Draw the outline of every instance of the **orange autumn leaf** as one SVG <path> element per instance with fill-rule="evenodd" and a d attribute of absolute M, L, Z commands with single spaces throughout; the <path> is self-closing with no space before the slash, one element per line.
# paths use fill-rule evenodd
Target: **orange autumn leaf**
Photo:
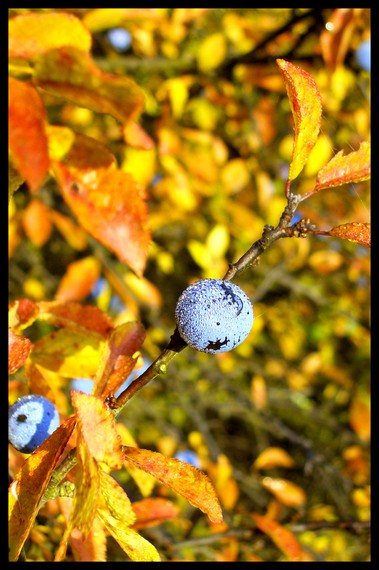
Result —
<path fill-rule="evenodd" d="M 73 529 L 69 538 L 70 547 L 74 554 L 75 560 L 77 562 L 107 562 L 107 534 L 106 530 L 98 517 L 95 516 L 91 529 L 86 535 L 77 529 Z"/>
<path fill-rule="evenodd" d="M 70 417 L 42 444 L 28 457 L 10 485 L 8 502 L 9 508 L 9 561 L 16 561 L 23 545 L 29 533 L 38 511 L 39 504 L 49 482 L 50 478 L 69 439 L 75 426 L 75 417 Z"/>
<path fill-rule="evenodd" d="M 157 525 L 167 520 L 175 518 L 179 515 L 179 508 L 171 501 L 161 497 L 153 497 L 149 498 L 145 498 L 141 500 L 133 502 L 132 505 L 133 510 L 136 516 L 136 521 L 133 526 L 134 529 L 147 528 Z"/>
<path fill-rule="evenodd" d="M 301 68 L 283 59 L 277 59 L 276 61 L 284 78 L 288 96 L 294 120 L 294 124 L 295 130 L 292 157 L 288 176 L 289 180 L 293 180 L 299 175 L 305 164 L 316 142 L 320 128 L 322 109 L 320 93 L 315 82 L 311 76 Z"/>
<path fill-rule="evenodd" d="M 123 464 L 123 456 L 121 448 L 121 439 L 116 430 L 114 423 L 114 418 L 111 412 L 101 400 L 92 395 L 73 390 L 71 393 L 72 403 L 75 410 L 78 423 L 78 429 L 91 455 L 96 461 L 105 463 L 112 469 L 120 469 Z"/>
<path fill-rule="evenodd" d="M 262 480 L 262 486 L 269 491 L 283 504 L 290 507 L 298 507 L 304 505 L 306 498 L 306 494 L 302 488 L 288 480 L 282 478 L 264 477 Z"/>
<path fill-rule="evenodd" d="M 22 336 L 16 335 L 9 327 L 8 338 L 8 370 L 9 374 L 15 373 L 18 369 L 22 367 L 26 360 L 28 356 L 31 349 L 31 341 L 27 338 Z"/>
<path fill-rule="evenodd" d="M 220 523 L 223 521 L 222 511 L 214 487 L 208 478 L 203 472 L 191 465 L 174 458 L 168 458 L 159 453 L 144 449 L 140 449 L 132 447 L 123 446 L 125 460 L 133 464 L 137 467 L 151 474 L 162 483 L 172 489 L 177 493 L 184 497 L 194 506 L 198 508 L 208 516 L 211 522 Z"/>
<path fill-rule="evenodd" d="M 101 265 L 98 259 L 92 256 L 88 256 L 68 264 L 66 272 L 62 277 L 55 295 L 56 299 L 62 302 L 67 301 L 79 301 L 86 298 L 91 292 L 94 285 L 99 278 L 101 273 Z"/>
<path fill-rule="evenodd" d="M 303 551 L 299 543 L 293 533 L 275 521 L 268 518 L 257 513 L 252 513 L 252 516 L 257 526 L 263 533 L 267 534 L 281 551 L 292 561 L 310 560 Z"/>
<path fill-rule="evenodd" d="M 22 217 L 22 225 L 26 235 L 35 245 L 40 246 L 44 245 L 49 238 L 52 230 L 52 224 L 50 216 L 50 211 L 39 199 L 32 199 L 24 211 Z"/>
<path fill-rule="evenodd" d="M 349 408 L 349 423 L 354 431 L 362 441 L 370 442 L 371 432 L 371 422 L 370 395 L 362 390 L 354 394 L 352 401 Z"/>
<path fill-rule="evenodd" d="M 142 324 L 138 322 L 126 322 L 115 328 L 109 338 L 101 355 L 98 369 L 95 378 L 93 392 L 94 395 L 103 398 L 109 394 L 117 391 L 132 371 L 136 362 L 133 356 L 140 348 L 145 338 L 146 334 Z"/>
<path fill-rule="evenodd" d="M 70 13 L 32 13 L 19 15 L 10 19 L 9 24 L 9 53 L 10 57 L 21 58 L 31 58 L 39 54 L 64 46 L 71 46 L 89 52 L 92 43 L 91 34 L 77 17 Z"/>
<path fill-rule="evenodd" d="M 49 215 L 51 221 L 62 235 L 66 242 L 74 249 L 79 251 L 83 251 L 87 247 L 88 243 L 88 235 L 86 231 L 80 226 L 73 222 L 69 217 L 58 212 L 54 210 L 50 210 Z"/>
<path fill-rule="evenodd" d="M 148 246 L 150 242 L 150 231 L 147 226 L 148 218 L 144 191 L 133 179 L 128 173 L 118 170 L 99 169 L 90 173 L 79 180 L 74 178 L 63 164 L 56 163 L 55 170 L 64 199 L 73 211 L 81 224 L 88 232 L 116 254 L 121 261 L 129 265 L 136 274 L 141 276 L 145 268 Z"/>
<path fill-rule="evenodd" d="M 10 76 L 8 89 L 9 111 L 9 146 L 13 161 L 18 171 L 26 181 L 31 192 L 35 192 L 39 189 L 48 173 L 49 165 L 48 147 L 45 129 L 46 111 L 40 95 L 30 83 L 19 81 Z"/>
<path fill-rule="evenodd" d="M 35 61 L 34 76 L 35 84 L 50 93 L 67 99 L 80 106 L 91 109 L 96 112 L 110 114 L 124 125 L 134 123 L 144 108 L 144 96 L 140 87 L 131 79 L 122 75 L 116 75 L 104 72 L 97 66 L 89 54 L 81 50 L 70 47 L 59 48 L 38 56 Z"/>
<path fill-rule="evenodd" d="M 346 239 L 350 241 L 367 247 L 371 247 L 371 223 L 366 223 L 353 222 L 340 225 L 332 228 L 328 233 L 330 236 Z"/>
<path fill-rule="evenodd" d="M 57 326 L 75 330 L 82 328 L 96 332 L 105 337 L 109 335 L 113 327 L 112 319 L 99 308 L 91 305 L 85 305 L 72 301 L 61 302 L 59 301 L 41 301 L 38 305 L 40 309 L 39 318 Z"/>
<path fill-rule="evenodd" d="M 330 71 L 334 71 L 337 66 L 342 64 L 349 49 L 351 44 L 352 33 L 357 22 L 357 17 L 361 9 L 359 8 L 336 8 L 328 19 L 329 26 L 322 31 L 320 35 L 320 46 L 324 60 Z"/>
<path fill-rule="evenodd" d="M 316 180 L 316 184 L 314 190 L 316 192 L 322 189 L 334 187 L 349 183 L 362 181 L 370 178 L 370 142 L 362 142 L 358 150 L 350 153 L 346 155 L 342 150 L 337 153 L 319 172 Z"/>

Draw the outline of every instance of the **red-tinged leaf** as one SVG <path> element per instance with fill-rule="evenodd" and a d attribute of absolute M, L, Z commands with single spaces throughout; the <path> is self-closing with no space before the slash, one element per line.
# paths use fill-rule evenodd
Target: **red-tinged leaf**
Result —
<path fill-rule="evenodd" d="M 97 332 L 105 338 L 107 338 L 113 327 L 112 319 L 105 313 L 97 307 L 90 305 L 85 305 L 72 301 L 63 302 L 57 301 L 41 301 L 39 304 L 40 311 L 39 318 L 47 321 L 57 326 L 75 330 L 86 329 Z"/>
<path fill-rule="evenodd" d="M 145 268 L 148 246 L 150 242 L 150 231 L 147 226 L 148 218 L 144 191 L 133 179 L 129 174 L 120 170 L 111 170 L 101 169 L 83 177 L 81 181 L 73 177 L 63 164 L 56 163 L 55 170 L 64 199 L 73 211 L 81 224 L 88 232 L 116 254 L 121 261 L 129 265 L 137 275 L 141 276 Z"/>
<path fill-rule="evenodd" d="M 293 180 L 299 175 L 305 164 L 316 142 L 319 133 L 322 113 L 321 97 L 316 84 L 310 75 L 303 69 L 283 59 L 277 59 L 276 61 L 283 75 L 291 108 L 294 120 L 295 131 L 292 158 L 288 176 L 289 180 Z"/>
<path fill-rule="evenodd" d="M 64 46 L 71 46 L 89 52 L 91 47 L 91 35 L 78 17 L 65 13 L 51 12 L 53 13 L 32 13 L 20 15 L 10 19 L 9 24 L 9 53 L 10 57 L 21 58 L 32 58 L 37 55 Z"/>
<path fill-rule="evenodd" d="M 93 393 L 96 396 L 105 398 L 108 394 L 113 393 L 120 387 L 136 365 L 133 356 L 140 348 L 145 338 L 146 334 L 142 325 L 138 322 L 126 322 L 114 329 L 103 350 L 95 379 Z"/>
<path fill-rule="evenodd" d="M 123 124 L 136 121 L 144 107 L 144 96 L 140 87 L 130 78 L 120 75 L 115 75 L 104 72 L 96 66 L 89 54 L 74 48 L 62 48 L 56 50 L 52 50 L 47 53 L 37 57 L 34 72 L 34 78 L 35 84 L 50 93 L 71 100 L 74 104 L 91 109 L 97 112 L 110 114 Z"/>
<path fill-rule="evenodd" d="M 13 161 L 17 169 L 26 181 L 31 191 L 36 192 L 42 184 L 48 172 L 49 166 L 49 160 L 47 139 L 45 131 L 46 111 L 40 96 L 36 90 L 30 83 L 22 82 L 10 77 L 9 82 L 9 145 Z"/>
<path fill-rule="evenodd" d="M 328 19 L 329 26 L 322 31 L 320 35 L 320 44 L 323 57 L 326 64 L 330 71 L 334 71 L 337 66 L 343 63 L 347 52 L 351 44 L 351 37 L 357 14 L 361 9 L 353 8 L 336 8 Z"/>
<path fill-rule="evenodd" d="M 11 303 L 9 307 L 9 324 L 13 330 L 18 331 L 22 330 L 28 327 L 35 321 L 38 316 L 39 312 L 39 308 L 37 303 L 29 299 L 25 298 L 21 298 Z"/>
<path fill-rule="evenodd" d="M 138 123 L 134 122 L 129 122 L 124 125 L 123 133 L 125 142 L 131 146 L 142 149 L 147 150 L 154 148 L 155 144 L 153 140 L 147 133 Z"/>
<path fill-rule="evenodd" d="M 108 510 L 110 515 L 115 519 L 119 521 L 120 526 L 129 527 L 134 524 L 136 517 L 129 498 L 123 489 L 115 480 L 115 479 L 101 469 L 99 470 L 100 480 L 100 486 L 102 502 L 101 508 L 104 508 Z"/>
<path fill-rule="evenodd" d="M 9 374 L 15 373 L 18 369 L 22 367 L 26 360 L 30 352 L 31 348 L 31 343 L 29 339 L 22 336 L 17 335 L 9 328 L 8 335 L 8 370 Z"/>
<path fill-rule="evenodd" d="M 16 561 L 33 523 L 38 511 L 38 506 L 60 457 L 68 442 L 75 426 L 75 417 L 70 417 L 40 446 L 26 460 L 9 487 L 9 498 L 8 502 L 9 508 L 9 561 Z"/>
<path fill-rule="evenodd" d="M 50 217 L 50 211 L 39 199 L 32 199 L 24 211 L 22 217 L 22 224 L 25 234 L 33 243 L 39 247 L 43 246 L 49 238 L 52 230 L 52 225 Z"/>
<path fill-rule="evenodd" d="M 362 142 L 358 150 L 345 155 L 343 151 L 338 152 L 319 172 L 316 181 L 314 191 L 318 191 L 322 189 L 340 186 L 344 184 L 362 181 L 370 178 L 370 143 L 366 142 Z"/>
<path fill-rule="evenodd" d="M 100 488 L 100 481 L 99 468 L 96 460 L 92 455 L 91 451 L 86 444 L 81 432 L 79 437 L 76 452 L 78 463 L 76 471 L 75 484 L 75 494 L 73 502 L 73 507 L 68 527 L 77 528 L 85 535 L 89 533 L 92 527 L 96 512 L 99 500 Z"/>
<path fill-rule="evenodd" d="M 107 562 L 107 534 L 102 523 L 96 515 L 93 521 L 91 529 L 86 536 L 76 528 L 72 530 L 69 540 L 70 546 L 74 554 L 75 562 Z"/>
<path fill-rule="evenodd" d="M 257 526 L 263 533 L 267 534 L 281 551 L 292 561 L 300 561 L 304 559 L 304 553 L 299 543 L 293 533 L 275 521 L 256 513 L 252 513 L 252 516 Z"/>
<path fill-rule="evenodd" d="M 62 277 L 55 295 L 56 299 L 62 302 L 75 301 L 79 301 L 87 297 L 91 292 L 94 285 L 99 278 L 101 273 L 101 264 L 94 256 L 89 256 L 68 264 L 66 272 Z"/>
<path fill-rule="evenodd" d="M 223 519 L 221 507 L 214 488 L 208 477 L 203 472 L 191 465 L 174 458 L 167 458 L 159 453 L 132 447 L 123 446 L 125 460 L 133 464 L 137 467 L 151 474 L 162 483 L 172 489 L 177 493 L 184 497 L 194 506 L 198 508 L 208 516 L 211 522 L 217 523 L 221 523 Z"/>
<path fill-rule="evenodd" d="M 98 516 L 113 537 L 132 561 L 139 562 L 160 562 L 160 557 L 157 551 L 153 545 L 135 531 L 130 528 L 120 525 L 118 519 L 112 516 L 108 510 L 99 508 L 98 511 Z"/>
<path fill-rule="evenodd" d="M 340 225 L 332 228 L 328 233 L 330 236 L 346 239 L 350 241 L 367 247 L 371 247 L 371 223 L 363 223 L 353 222 Z"/>
<path fill-rule="evenodd" d="M 87 172 L 101 168 L 112 168 L 116 167 L 116 158 L 105 145 L 94 139 L 78 133 L 75 134 L 74 139 L 66 153 L 63 154 L 63 147 L 60 154 L 58 147 L 59 143 L 58 140 L 63 134 L 56 131 L 57 127 L 54 127 L 54 131 L 48 130 L 49 143 L 55 146 L 54 154 L 59 157 L 55 160 L 60 160 L 68 166 L 71 171 Z M 64 146 L 64 141 L 62 141 L 61 146 Z"/>
<path fill-rule="evenodd" d="M 146 498 L 132 503 L 133 510 L 136 516 L 136 521 L 133 526 L 134 529 L 148 528 L 160 524 L 165 521 L 175 518 L 179 515 L 179 509 L 172 501 L 159 497 L 152 498 Z"/>
<path fill-rule="evenodd" d="M 91 455 L 96 461 L 105 463 L 112 469 L 120 469 L 123 464 L 123 455 L 121 447 L 121 440 L 115 428 L 113 415 L 103 402 L 97 397 L 77 391 L 71 391 L 72 404 L 75 410 L 78 423 L 78 427 L 81 435 L 88 448 Z"/>

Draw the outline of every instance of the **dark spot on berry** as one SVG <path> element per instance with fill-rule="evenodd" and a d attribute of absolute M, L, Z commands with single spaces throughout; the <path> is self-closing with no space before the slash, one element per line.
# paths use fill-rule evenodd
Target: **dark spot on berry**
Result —
<path fill-rule="evenodd" d="M 228 342 L 229 342 L 227 337 L 225 337 L 224 341 L 221 341 L 220 339 L 214 342 L 215 341 L 208 341 L 208 345 L 206 347 L 207 350 L 212 350 L 219 351 L 221 347 L 228 344 Z"/>
<path fill-rule="evenodd" d="M 17 421 L 20 423 L 25 423 L 23 422 L 27 421 L 27 416 L 25 414 L 21 414 L 17 416 Z"/>

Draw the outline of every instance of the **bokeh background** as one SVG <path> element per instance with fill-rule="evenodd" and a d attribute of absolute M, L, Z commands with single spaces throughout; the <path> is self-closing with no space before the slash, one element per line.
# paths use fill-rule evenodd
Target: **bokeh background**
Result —
<path fill-rule="evenodd" d="M 10 201 L 9 236 L 9 299 L 74 300 L 99 306 L 117 322 L 140 320 L 148 331 L 138 366 L 146 367 L 162 352 L 175 328 L 174 313 L 177 296 L 192 282 L 203 277 L 222 278 L 228 268 L 261 236 L 265 224 L 277 225 L 286 202 L 283 192 L 292 152 L 293 128 L 290 106 L 275 58 L 284 58 L 306 70 L 314 78 L 322 97 L 323 117 L 319 139 L 303 172 L 291 187 L 298 194 L 312 190 L 318 170 L 339 150 L 357 150 L 361 141 L 370 140 L 370 9 L 202 9 L 66 9 L 82 20 L 93 36 L 92 56 L 101 70 L 131 76 L 143 89 L 147 103 L 139 121 L 154 143 L 149 150 L 126 145 L 116 119 L 45 95 L 50 124 L 67 126 L 108 146 L 122 169 L 130 173 L 146 192 L 152 238 L 144 277 L 138 277 L 80 227 L 63 200 L 53 179 L 49 179 L 35 198 L 23 184 Z M 128 403 L 120 418 L 141 446 L 193 462 L 207 473 L 215 484 L 225 515 L 225 525 L 210 525 L 205 515 L 157 484 L 152 495 L 168 496 L 180 506 L 180 518 L 140 532 L 157 547 L 163 559 L 193 561 L 286 561 L 289 555 L 268 534 L 256 528 L 252 514 L 256 512 L 286 526 L 312 561 L 365 561 L 369 559 L 370 478 L 370 254 L 365 247 L 341 240 L 313 235 L 307 239 L 280 240 L 262 254 L 259 264 L 235 278 L 254 304 L 255 320 L 251 335 L 235 351 L 214 356 L 186 349 L 172 361 L 165 376 L 157 378 Z M 302 203 L 297 212 L 323 230 L 351 221 L 370 222 L 369 182 L 362 182 L 320 192 Z M 45 508 L 38 520 L 47 541 L 53 549 L 60 517 Z M 71 379 L 60 378 L 58 403 L 62 413 L 69 413 Z M 28 391 L 22 370 L 10 380 L 12 399 Z M 131 497 L 139 499 L 139 491 L 126 473 L 116 475 Z M 26 544 L 29 557 L 39 560 L 47 556 L 36 539 Z M 109 560 L 125 560 L 125 555 L 111 538 L 108 545 Z M 24 333 L 34 341 L 45 333 L 40 323 Z M 11 9 L 11 17 L 27 10 Z"/>

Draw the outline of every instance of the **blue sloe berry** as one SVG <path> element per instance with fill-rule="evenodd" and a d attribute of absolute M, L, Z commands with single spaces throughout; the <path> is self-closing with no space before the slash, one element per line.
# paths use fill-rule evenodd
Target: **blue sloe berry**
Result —
<path fill-rule="evenodd" d="M 57 410 L 52 402 L 44 396 L 31 394 L 20 398 L 9 408 L 8 423 L 8 438 L 11 444 L 18 450 L 24 453 L 31 453 L 40 445 L 59 427 L 60 421 L 59 415 Z"/>
<path fill-rule="evenodd" d="M 254 318 L 252 305 L 249 299 L 242 289 L 233 283 L 219 279 L 204 279 L 193 284 L 183 291 L 178 300 L 175 312 L 176 321 L 179 333 L 188 345 L 200 351 L 214 354 L 230 351 L 243 342 L 251 330 Z"/>

